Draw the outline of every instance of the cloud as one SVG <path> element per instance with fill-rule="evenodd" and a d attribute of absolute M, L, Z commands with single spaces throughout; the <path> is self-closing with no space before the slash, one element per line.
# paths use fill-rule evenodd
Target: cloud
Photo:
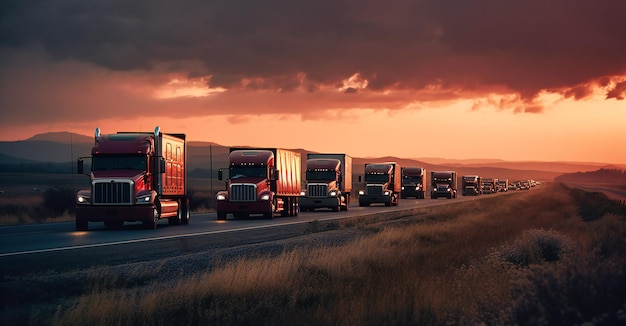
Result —
<path fill-rule="evenodd" d="M 543 111 L 535 104 L 538 94 L 547 91 L 578 100 L 591 96 L 594 87 L 606 85 L 606 98 L 622 100 L 626 92 L 622 76 L 626 75 L 626 19 L 626 1 L 608 0 L 597 3 L 584 0 L 530 1 L 399 0 L 393 3 L 369 0 L 242 1 L 142 0 L 130 2 L 120 0 L 87 2 L 80 0 L 53 1 L 5 0 L 0 5 L 0 91 L 2 108 L 20 109 L 22 113 L 1 114 L 2 121 L 25 121 L 44 105 L 64 119 L 95 115 L 155 112 L 166 115 L 171 104 L 186 108 L 189 115 L 282 113 L 317 115 L 309 111 L 324 112 L 331 109 L 362 108 L 403 109 L 421 101 L 448 101 L 468 98 L 515 97 L 514 103 L 495 103 L 496 108 L 535 113 Z M 186 89 L 165 88 L 174 79 L 189 79 Z M 202 94 L 202 87 L 227 91 L 202 97 L 177 95 Z M 164 92 L 160 102 L 150 96 L 159 89 Z M 37 70 L 30 66 L 36 56 Z"/>

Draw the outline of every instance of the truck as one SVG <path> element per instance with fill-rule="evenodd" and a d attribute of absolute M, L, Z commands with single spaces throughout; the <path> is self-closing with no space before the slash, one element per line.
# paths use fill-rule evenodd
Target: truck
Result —
<path fill-rule="evenodd" d="M 299 200 L 300 211 L 312 211 L 317 208 L 329 208 L 333 211 L 347 211 L 349 206 L 352 187 L 352 157 L 346 154 L 336 154 L 308 153 L 307 156 L 305 176 L 305 190 L 301 192 L 301 196 Z"/>
<path fill-rule="evenodd" d="M 246 218 L 251 215 L 260 214 L 266 218 L 274 218 L 277 214 L 284 217 L 297 216 L 299 209 L 298 205 L 301 192 L 301 153 L 279 148 L 241 148 L 231 147 L 229 151 L 229 157 L 228 178 L 226 182 L 227 189 L 216 193 L 216 211 L 218 220 L 227 220 L 227 214 L 232 214 L 234 218 Z M 224 169 L 218 169 L 218 180 L 224 180 Z"/>
<path fill-rule="evenodd" d="M 456 198 L 457 190 L 457 176 L 456 171 L 431 171 L 431 199 L 436 199 L 440 197 L 445 197 L 449 199 Z"/>
<path fill-rule="evenodd" d="M 474 195 L 474 196 L 482 194 L 481 177 L 477 175 L 464 175 L 461 180 L 462 180 L 462 196 Z"/>
<path fill-rule="evenodd" d="M 426 181 L 426 170 L 422 167 L 402 167 L 401 170 L 402 179 L 401 196 L 402 199 L 413 197 L 417 199 L 425 199 Z"/>
<path fill-rule="evenodd" d="M 170 225 L 188 224 L 190 220 L 189 201 L 187 194 L 187 173 L 186 164 L 187 146 L 185 134 L 170 134 L 162 133 L 157 125 L 153 132 L 120 132 L 113 134 L 102 134 L 99 128 L 95 128 L 95 143 L 92 148 L 90 157 L 82 157 L 78 159 L 77 170 L 79 174 L 85 174 L 84 159 L 91 159 L 90 178 L 90 189 L 79 190 L 76 197 L 75 224 L 76 230 L 87 231 L 89 222 L 103 222 L 106 227 L 120 228 L 126 222 L 142 222 L 144 227 L 150 229 L 156 228 L 158 220 L 167 218 Z"/>
<path fill-rule="evenodd" d="M 395 162 L 385 162 L 381 163 L 364 163 L 364 175 L 365 189 L 359 191 L 359 207 L 369 206 L 373 203 L 384 203 L 385 206 L 398 206 L 400 197 L 401 187 L 401 165 Z M 359 175 L 359 182 L 361 182 L 361 178 Z"/>
<path fill-rule="evenodd" d="M 509 180 L 507 179 L 498 179 L 497 186 L 498 191 L 501 192 L 507 192 L 509 187 Z"/>
<path fill-rule="evenodd" d="M 489 194 L 496 193 L 497 191 L 497 187 L 498 179 L 496 178 L 483 178 L 482 183 L 482 188 L 483 194 Z"/>

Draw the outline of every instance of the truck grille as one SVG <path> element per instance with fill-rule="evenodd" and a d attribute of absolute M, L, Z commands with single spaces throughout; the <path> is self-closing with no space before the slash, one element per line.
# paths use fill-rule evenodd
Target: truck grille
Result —
<path fill-rule="evenodd" d="M 113 204 L 126 205 L 133 204 L 134 195 L 132 191 L 133 187 L 133 182 L 129 180 L 108 180 L 104 181 L 94 181 L 93 186 L 93 204 Z"/>
<path fill-rule="evenodd" d="M 230 194 L 230 201 L 244 201 L 248 202 L 252 201 L 256 201 L 256 185 L 252 184 L 235 184 L 231 185 Z"/>
<path fill-rule="evenodd" d="M 367 195 L 382 195 L 383 191 L 381 190 L 383 189 L 382 186 L 378 185 L 374 185 L 376 186 L 367 186 Z"/>
<path fill-rule="evenodd" d="M 328 185 L 324 184 L 314 184 L 308 186 L 308 193 L 309 197 L 323 197 L 323 198 L 327 197 L 328 191 Z"/>

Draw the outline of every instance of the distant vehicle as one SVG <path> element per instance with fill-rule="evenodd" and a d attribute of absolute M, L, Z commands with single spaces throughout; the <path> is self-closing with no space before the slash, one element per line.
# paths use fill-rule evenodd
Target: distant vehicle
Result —
<path fill-rule="evenodd" d="M 230 148 L 227 190 L 218 192 L 216 197 L 217 201 L 216 206 L 217 220 L 225 220 L 228 214 L 232 214 L 236 218 L 246 218 L 253 214 L 261 214 L 266 218 L 274 218 L 277 213 L 284 217 L 298 215 L 298 202 L 301 192 L 301 158 L 300 153 L 288 150 L 276 148 Z M 218 180 L 224 180 L 223 169 L 218 169 Z"/>
<path fill-rule="evenodd" d="M 498 179 L 494 178 L 483 178 L 482 181 L 482 188 L 483 194 L 489 194 L 496 193 L 497 191 L 497 185 Z"/>
<path fill-rule="evenodd" d="M 406 198 L 413 197 L 417 199 L 424 199 L 425 195 L 426 185 L 426 172 L 424 168 L 420 167 L 403 167 L 401 170 L 402 179 L 401 198 Z"/>
<path fill-rule="evenodd" d="M 510 182 L 508 188 L 508 190 L 516 190 L 517 188 L 516 184 L 518 183 L 514 182 Z"/>
<path fill-rule="evenodd" d="M 455 171 L 431 171 L 431 198 L 436 199 L 439 197 L 445 197 L 449 199 L 456 198 L 457 190 L 457 175 Z"/>
<path fill-rule="evenodd" d="M 472 195 L 474 196 L 482 194 L 481 183 L 481 177 L 477 175 L 465 175 L 467 176 L 462 176 L 462 195 L 465 196 Z"/>
<path fill-rule="evenodd" d="M 349 206 L 352 186 L 352 159 L 349 155 L 343 154 L 323 154 L 307 153 L 306 180 L 306 190 L 302 191 L 299 201 L 300 211 L 311 211 L 317 208 L 329 208 L 334 211 L 347 211 Z"/>
<path fill-rule="evenodd" d="M 119 132 L 115 134 L 101 134 L 98 127 L 95 131 L 95 144 L 91 152 L 91 188 L 77 192 L 75 218 L 76 230 L 87 231 L 89 222 L 103 222 L 106 227 L 120 227 L 126 222 L 140 221 L 147 229 L 155 229 L 159 219 L 168 218 L 170 225 L 188 224 L 190 219 L 189 204 L 186 181 L 186 138 L 184 134 L 164 134 L 157 125 L 154 132 Z M 84 174 L 84 158 L 78 158 L 78 174 Z"/>
<path fill-rule="evenodd" d="M 509 180 L 507 179 L 498 179 L 497 186 L 498 191 L 501 192 L 507 192 L 509 187 Z"/>
<path fill-rule="evenodd" d="M 359 191 L 359 206 L 369 206 L 373 203 L 383 203 L 387 206 L 395 206 L 399 205 L 401 186 L 401 166 L 395 162 L 387 162 L 383 163 L 365 163 L 365 176 L 364 174 L 365 189 Z M 359 182 L 361 181 L 361 177 L 359 177 Z"/>
<path fill-rule="evenodd" d="M 528 190 L 532 187 L 531 186 L 530 180 L 522 180 L 519 189 L 524 190 Z"/>

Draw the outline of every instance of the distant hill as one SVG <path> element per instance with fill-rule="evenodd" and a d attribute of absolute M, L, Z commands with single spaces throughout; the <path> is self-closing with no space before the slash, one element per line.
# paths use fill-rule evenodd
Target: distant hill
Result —
<path fill-rule="evenodd" d="M 50 132 L 48 133 L 44 133 L 35 135 L 32 137 L 25 140 L 26 141 L 41 141 L 63 143 L 89 143 L 93 144 L 94 140 L 93 136 L 91 137 L 74 133 L 66 132 Z"/>
<path fill-rule="evenodd" d="M 550 181 L 564 173 L 594 171 L 607 165 L 600 163 L 559 162 L 513 162 L 494 159 L 479 159 L 463 160 L 430 158 L 420 159 L 411 159 L 386 156 L 377 158 L 365 158 L 353 157 L 353 176 L 363 175 L 363 167 L 366 162 L 379 162 L 394 161 L 399 163 L 403 166 L 417 166 L 424 167 L 427 171 L 440 170 L 455 170 L 459 176 L 474 174 L 486 177 L 507 178 L 511 180 L 524 179 L 532 179 Z M 77 158 L 89 156 L 93 145 L 93 136 L 88 136 L 67 132 L 53 132 L 39 134 L 25 140 L 17 141 L 0 141 L 0 163 L 6 170 L 26 170 L 30 167 L 45 168 L 51 165 L 51 171 L 71 171 L 67 166 L 74 166 Z M 205 177 L 209 175 L 211 167 L 215 170 L 228 167 L 228 157 L 229 147 L 212 142 L 198 141 L 188 141 L 188 170 L 191 177 Z M 314 151 L 298 148 L 293 150 L 301 153 L 304 163 L 307 153 L 314 153 Z"/>
<path fill-rule="evenodd" d="M 607 184 L 626 185 L 626 171 L 619 169 L 603 169 L 605 168 L 594 171 L 588 172 L 580 172 L 564 174 L 555 178 L 555 181 L 559 182 L 568 183 L 600 183 Z"/>

